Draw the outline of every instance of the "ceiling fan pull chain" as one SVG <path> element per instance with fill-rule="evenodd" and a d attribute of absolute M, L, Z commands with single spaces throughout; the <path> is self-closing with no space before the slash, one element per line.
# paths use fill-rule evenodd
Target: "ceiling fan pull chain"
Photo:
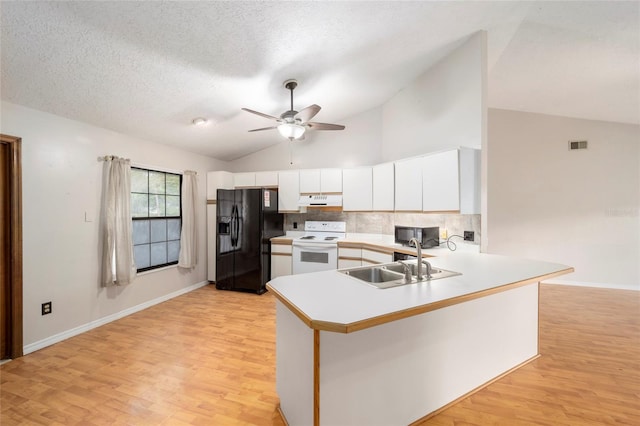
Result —
<path fill-rule="evenodd" d="M 290 159 L 290 165 L 293 165 L 292 150 L 292 141 L 293 140 L 289 139 L 289 143 Z"/>

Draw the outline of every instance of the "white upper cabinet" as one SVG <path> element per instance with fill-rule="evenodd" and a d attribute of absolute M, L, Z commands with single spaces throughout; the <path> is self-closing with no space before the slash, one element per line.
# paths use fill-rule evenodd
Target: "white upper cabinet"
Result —
<path fill-rule="evenodd" d="M 217 189 L 233 189 L 234 185 L 233 173 L 224 171 L 215 171 L 207 173 L 207 200 L 217 200 Z"/>
<path fill-rule="evenodd" d="M 480 150 L 462 147 L 462 148 L 433 154 L 423 157 L 423 210 L 436 212 L 458 211 L 462 214 L 480 214 Z"/>
<path fill-rule="evenodd" d="M 373 179 L 371 166 L 366 168 L 350 169 L 346 169 L 342 170 L 342 175 L 343 211 L 371 211 L 373 208 Z"/>
<path fill-rule="evenodd" d="M 300 184 L 299 171 L 282 171 L 278 173 L 278 212 L 295 212 L 299 211 Z"/>
<path fill-rule="evenodd" d="M 323 193 L 340 193 L 343 191 L 342 182 L 343 182 L 342 175 L 342 169 L 320 169 L 321 184 L 320 191 Z"/>
<path fill-rule="evenodd" d="M 320 182 L 321 184 L 321 179 L 320 170 L 318 169 L 311 170 L 312 169 L 299 170 L 299 187 L 300 193 L 320 193 L 321 189 Z"/>
<path fill-rule="evenodd" d="M 299 171 L 300 175 L 300 193 L 306 194 L 331 193 L 342 193 L 342 169 L 307 169 Z"/>
<path fill-rule="evenodd" d="M 458 211 L 460 207 L 459 177 L 458 172 L 459 168 L 458 163 L 458 150 L 452 150 L 450 151 L 440 152 L 423 157 L 422 182 L 422 209 L 425 211 Z"/>
<path fill-rule="evenodd" d="M 422 194 L 422 183 L 423 157 L 418 157 L 409 159 L 396 161 L 394 164 L 395 186 L 395 211 L 423 211 Z"/>
<path fill-rule="evenodd" d="M 394 163 L 385 163 L 372 167 L 372 174 L 373 202 L 372 209 L 375 211 L 394 211 L 394 184 L 395 180 L 394 175 Z"/>
<path fill-rule="evenodd" d="M 267 171 L 263 172 L 255 172 L 255 186 L 260 187 L 278 187 L 278 171 Z"/>
<path fill-rule="evenodd" d="M 233 176 L 234 188 L 244 187 L 256 187 L 256 172 L 248 172 L 246 173 L 234 173 Z"/>

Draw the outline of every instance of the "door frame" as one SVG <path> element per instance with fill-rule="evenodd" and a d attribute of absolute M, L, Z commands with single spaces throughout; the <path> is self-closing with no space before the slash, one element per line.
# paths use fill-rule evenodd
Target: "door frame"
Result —
<path fill-rule="evenodd" d="M 12 359 L 23 356 L 23 250 L 22 227 L 22 197 L 21 138 L 7 135 L 0 134 L 0 143 L 7 145 L 9 153 L 9 186 L 8 190 L 10 202 L 9 215 L 10 228 L 9 247 L 11 254 L 9 261 L 9 283 L 8 293 L 9 327 L 10 337 L 8 342 L 10 346 L 9 354 Z"/>

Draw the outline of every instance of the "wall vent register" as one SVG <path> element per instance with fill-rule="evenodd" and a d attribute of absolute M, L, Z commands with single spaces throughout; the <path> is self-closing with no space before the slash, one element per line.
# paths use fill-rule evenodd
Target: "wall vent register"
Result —
<path fill-rule="evenodd" d="M 580 150 L 587 149 L 588 143 L 589 142 L 585 140 L 582 140 L 578 141 L 569 141 L 569 150 Z"/>

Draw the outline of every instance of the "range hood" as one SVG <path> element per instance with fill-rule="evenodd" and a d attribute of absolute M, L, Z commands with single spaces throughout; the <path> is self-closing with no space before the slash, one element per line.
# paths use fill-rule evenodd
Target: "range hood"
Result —
<path fill-rule="evenodd" d="M 317 194 L 315 195 L 304 195 L 300 196 L 299 202 L 299 206 L 304 207 L 313 207 L 336 206 L 342 206 L 342 195 L 336 194 L 329 194 L 325 195 Z"/>

